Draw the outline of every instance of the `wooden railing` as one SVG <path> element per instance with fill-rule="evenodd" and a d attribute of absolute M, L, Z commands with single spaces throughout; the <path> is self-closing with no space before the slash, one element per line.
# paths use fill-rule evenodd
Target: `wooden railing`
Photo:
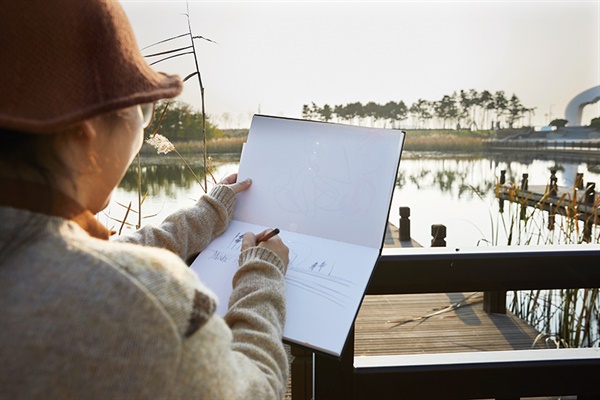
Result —
<path fill-rule="evenodd" d="M 576 395 L 580 398 L 597 398 L 600 394 L 600 388 L 595 377 L 600 376 L 600 353 L 598 349 L 573 349 L 459 353 L 452 355 L 422 355 L 383 357 L 354 357 L 354 332 L 352 329 L 340 359 L 316 353 L 313 359 L 314 381 L 310 384 L 310 377 L 306 370 L 307 362 L 292 372 L 293 399 L 379 399 L 392 398 L 423 399 L 518 398 L 522 396 Z M 470 249 L 427 248 L 423 249 L 384 249 L 367 289 L 367 294 L 394 294 L 468 292 L 477 291 L 500 292 L 510 290 L 541 289 L 600 288 L 600 246 L 594 245 L 555 247 L 497 247 Z"/>

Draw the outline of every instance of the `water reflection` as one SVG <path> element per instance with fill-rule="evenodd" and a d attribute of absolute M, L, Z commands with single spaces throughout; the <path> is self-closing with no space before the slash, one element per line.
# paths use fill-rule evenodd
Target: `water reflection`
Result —
<path fill-rule="evenodd" d="M 493 193 L 497 180 L 490 161 L 484 158 L 459 156 L 438 155 L 432 158 L 428 158 L 421 154 L 409 154 L 402 158 L 397 186 L 399 194 L 410 193 L 410 198 L 421 197 L 423 201 L 429 202 L 432 210 L 446 207 L 447 203 L 439 202 L 443 199 L 463 200 L 467 202 L 478 201 L 482 194 Z"/>
<path fill-rule="evenodd" d="M 414 153 L 405 152 L 402 158 L 390 218 L 393 223 L 398 223 L 397 207 L 406 206 L 411 208 L 411 236 L 424 246 L 428 246 L 431 240 L 431 224 L 446 224 L 448 234 L 446 241 L 449 247 L 466 247 L 492 244 L 497 245 L 506 245 L 510 240 L 514 244 L 515 240 L 509 236 L 517 229 L 517 234 L 528 235 L 533 238 L 535 243 L 557 243 L 565 240 L 542 231 L 539 235 L 532 231 L 548 224 L 538 221 L 528 223 L 527 232 L 520 232 L 523 228 L 517 223 L 511 227 L 515 206 L 505 202 L 505 214 L 500 213 L 499 204 L 495 196 L 495 189 L 502 170 L 506 171 L 507 183 L 514 182 L 519 185 L 523 174 L 528 172 L 530 185 L 546 185 L 550 178 L 551 170 L 555 169 L 559 185 L 564 186 L 569 184 L 577 173 L 583 173 L 585 182 L 598 182 L 600 174 L 597 164 L 581 162 L 574 165 L 565 161 L 547 160 L 522 156 L 515 158 L 505 155 L 489 155 L 483 156 Z M 543 219 L 548 217 L 539 213 L 535 216 Z"/>
<path fill-rule="evenodd" d="M 146 193 L 170 197 L 174 197 L 184 191 L 188 191 L 194 186 L 199 184 L 196 179 L 187 166 L 174 162 L 171 164 L 149 165 L 146 163 L 142 164 L 141 173 L 141 187 L 142 193 Z M 137 163 L 129 167 L 120 185 L 121 189 L 128 192 L 137 192 L 138 188 L 138 170 Z M 204 176 L 202 168 L 192 168 L 194 174 L 203 182 Z"/>
<path fill-rule="evenodd" d="M 507 243 L 503 218 L 499 211 L 499 204 L 494 194 L 501 170 L 506 170 L 506 181 L 519 184 L 523 173 L 528 173 L 530 184 L 545 185 L 549 178 L 551 169 L 556 169 L 559 186 L 571 181 L 570 175 L 583 172 L 585 182 L 599 182 L 600 172 L 596 164 L 580 163 L 503 155 L 483 156 L 431 153 L 404 152 L 402 158 L 389 221 L 398 224 L 398 206 L 407 206 L 411 208 L 411 236 L 419 243 L 428 246 L 431 239 L 431 224 L 446 224 L 448 235 L 446 241 L 450 247 L 474 246 L 491 243 L 501 245 Z M 178 208 L 192 205 L 202 193 L 199 184 L 178 156 L 164 155 L 156 157 L 142 157 L 142 193 L 148 193 L 141 214 L 147 217 L 144 223 L 159 222 L 169 213 Z M 113 197 L 122 204 L 137 203 L 137 161 L 133 163 Z M 237 171 L 239 158 L 235 156 L 215 157 L 213 175 L 217 180 L 230 173 Z M 202 164 L 196 161 L 191 163 L 194 172 L 203 181 Z M 122 207 L 112 207 L 108 211 L 112 215 L 122 213 Z"/>

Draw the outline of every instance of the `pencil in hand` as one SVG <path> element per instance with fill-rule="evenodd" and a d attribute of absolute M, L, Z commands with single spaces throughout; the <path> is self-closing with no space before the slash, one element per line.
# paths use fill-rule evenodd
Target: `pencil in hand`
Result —
<path fill-rule="evenodd" d="M 271 231 L 261 236 L 256 238 L 256 245 L 257 245 L 262 242 L 266 241 L 277 235 L 280 231 L 278 228 L 276 228 Z"/>

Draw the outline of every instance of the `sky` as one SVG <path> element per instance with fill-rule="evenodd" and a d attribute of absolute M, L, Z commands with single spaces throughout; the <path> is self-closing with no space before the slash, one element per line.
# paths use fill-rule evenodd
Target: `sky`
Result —
<path fill-rule="evenodd" d="M 523 106 L 536 109 L 531 121 L 532 125 L 546 125 L 551 119 L 564 118 L 566 105 L 578 94 L 600 84 L 600 1 L 385 1 L 190 1 L 189 10 L 192 32 L 216 42 L 194 40 L 205 93 L 205 109 L 211 120 L 221 128 L 248 128 L 253 113 L 300 118 L 303 104 L 331 105 L 373 101 L 380 104 L 402 100 L 408 106 L 419 99 L 434 101 L 461 90 L 504 91 L 507 96 L 517 95 Z M 141 48 L 187 32 L 186 3 L 182 1 L 121 0 Z M 187 55 L 156 64 L 155 69 L 184 77 L 195 70 L 193 55 Z M 180 99 L 200 110 L 200 93 L 198 81 L 194 78 L 187 81 Z M 145 54 L 189 45 L 189 40 L 181 39 L 144 50 Z M 583 109 L 583 124 L 600 115 L 600 101 Z"/>

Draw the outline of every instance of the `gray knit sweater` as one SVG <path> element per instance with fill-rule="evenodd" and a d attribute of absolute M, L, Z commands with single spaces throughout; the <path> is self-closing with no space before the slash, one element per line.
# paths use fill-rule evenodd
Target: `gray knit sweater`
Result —
<path fill-rule="evenodd" d="M 234 278 L 230 309 L 224 319 L 214 315 L 215 297 L 182 261 L 199 252 L 215 237 L 225 230 L 233 214 L 235 195 L 229 187 L 217 186 L 193 207 L 173 213 L 158 227 L 146 227 L 129 236 L 110 241 L 93 238 L 74 221 L 9 207 L 0 208 L 0 399 L 266 399 L 283 397 L 287 376 L 287 359 L 281 340 L 285 317 L 284 278 L 285 267 L 275 254 L 264 248 L 250 248 L 240 255 L 240 268 Z"/>

